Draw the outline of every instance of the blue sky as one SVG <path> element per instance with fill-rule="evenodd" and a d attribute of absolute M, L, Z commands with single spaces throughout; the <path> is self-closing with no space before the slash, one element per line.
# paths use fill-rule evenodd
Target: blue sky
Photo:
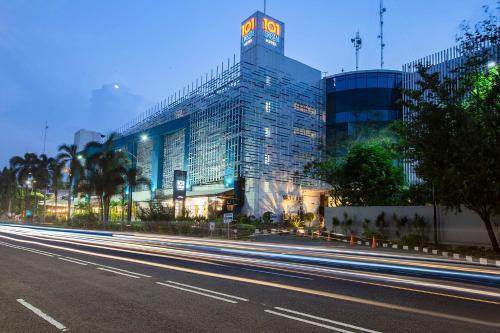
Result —
<path fill-rule="evenodd" d="M 149 106 L 185 86 L 236 53 L 238 58 L 240 26 L 241 21 L 263 6 L 263 0 L 185 0 L 181 1 L 123 0 L 0 0 L 0 151 L 0 166 L 6 165 L 10 157 L 27 152 L 42 153 L 44 123 L 48 120 L 47 153 L 54 154 L 60 143 L 72 143 L 74 132 L 81 128 L 97 130 L 106 133 L 126 122 Z M 330 74 L 354 69 L 354 52 L 350 39 L 358 29 L 364 42 L 360 57 L 360 69 L 378 68 L 379 64 L 378 15 L 378 0 L 267 0 L 267 13 L 286 23 L 285 54 Z M 482 18 L 482 5 L 494 6 L 496 0 L 385 0 L 385 37 L 386 43 L 385 60 L 386 68 L 400 69 L 402 64 L 453 45 L 461 23 L 465 20 L 475 22 Z"/>

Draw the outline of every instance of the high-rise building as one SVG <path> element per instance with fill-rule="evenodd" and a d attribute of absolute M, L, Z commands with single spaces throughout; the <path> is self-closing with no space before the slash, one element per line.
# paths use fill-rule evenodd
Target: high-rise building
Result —
<path fill-rule="evenodd" d="M 261 12 L 256 12 L 241 24 L 241 46 L 239 63 L 233 58 L 166 100 L 117 130 L 119 136 L 114 147 L 127 151 L 143 175 L 151 180 L 151 188 L 139 187 L 134 194 L 134 200 L 145 201 L 155 198 L 168 202 L 172 200 L 174 170 L 187 171 L 187 190 L 186 207 L 193 216 L 206 216 L 210 210 L 234 211 L 258 217 L 268 210 L 278 216 L 303 212 L 318 212 L 320 195 L 325 189 L 320 182 L 304 177 L 303 168 L 307 162 L 320 157 L 320 149 L 325 137 L 324 89 L 320 71 L 284 55 L 285 24 Z"/>
<path fill-rule="evenodd" d="M 74 138 L 74 144 L 78 147 L 78 151 L 82 151 L 88 143 L 93 142 L 100 142 L 102 138 L 103 137 L 101 133 L 93 131 L 86 130 L 84 129 L 80 129 L 75 133 Z"/>
<path fill-rule="evenodd" d="M 331 149 L 336 155 L 344 155 L 351 144 L 357 140 L 362 140 L 377 134 L 395 120 L 402 119 L 402 111 L 397 102 L 401 97 L 401 86 L 402 76 L 401 71 L 377 69 L 379 70 L 363 70 L 336 74 L 325 78 L 326 84 L 326 138 L 327 148 Z"/>

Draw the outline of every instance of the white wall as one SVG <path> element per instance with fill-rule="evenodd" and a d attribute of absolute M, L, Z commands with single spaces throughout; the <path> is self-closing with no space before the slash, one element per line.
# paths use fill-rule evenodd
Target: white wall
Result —
<path fill-rule="evenodd" d="M 386 229 L 391 239 L 396 239 L 396 228 L 392 219 L 393 213 L 400 217 L 406 216 L 412 219 L 416 213 L 424 217 L 427 221 L 427 235 L 430 242 L 433 240 L 433 206 L 372 206 L 368 207 L 333 207 L 325 208 L 325 225 L 330 232 L 332 229 L 332 219 L 335 215 L 341 222 L 344 218 L 344 213 L 347 213 L 354 221 L 351 227 L 356 235 L 361 236 L 363 230 L 362 225 L 365 218 L 371 219 L 370 228 L 376 230 L 375 222 L 376 217 L 382 212 L 386 212 L 386 220 L 389 225 Z M 449 244 L 479 246 L 490 246 L 490 241 L 483 223 L 481 219 L 473 212 L 465 208 L 459 213 L 449 211 L 439 206 L 437 210 L 438 232 L 438 241 L 444 244 Z M 500 216 L 496 216 L 493 221 L 493 225 L 498 239 L 500 240 Z M 336 232 L 340 232 L 340 228 L 337 228 Z"/>

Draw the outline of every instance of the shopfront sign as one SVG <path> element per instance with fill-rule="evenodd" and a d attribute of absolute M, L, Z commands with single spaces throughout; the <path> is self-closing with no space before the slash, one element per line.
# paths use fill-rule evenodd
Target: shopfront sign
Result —
<path fill-rule="evenodd" d="M 181 200 L 185 199 L 186 195 L 187 171 L 178 170 L 174 170 L 173 189 L 173 195 L 176 200 Z"/>

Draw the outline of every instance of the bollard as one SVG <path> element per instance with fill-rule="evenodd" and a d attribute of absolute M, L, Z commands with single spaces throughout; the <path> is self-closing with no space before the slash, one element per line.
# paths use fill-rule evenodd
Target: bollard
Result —
<path fill-rule="evenodd" d="M 355 240 L 353 235 L 351 233 L 350 244 L 351 246 L 355 244 Z"/>
<path fill-rule="evenodd" d="M 371 247 L 373 248 L 377 248 L 377 243 L 374 235 L 372 238 L 372 243 Z"/>

